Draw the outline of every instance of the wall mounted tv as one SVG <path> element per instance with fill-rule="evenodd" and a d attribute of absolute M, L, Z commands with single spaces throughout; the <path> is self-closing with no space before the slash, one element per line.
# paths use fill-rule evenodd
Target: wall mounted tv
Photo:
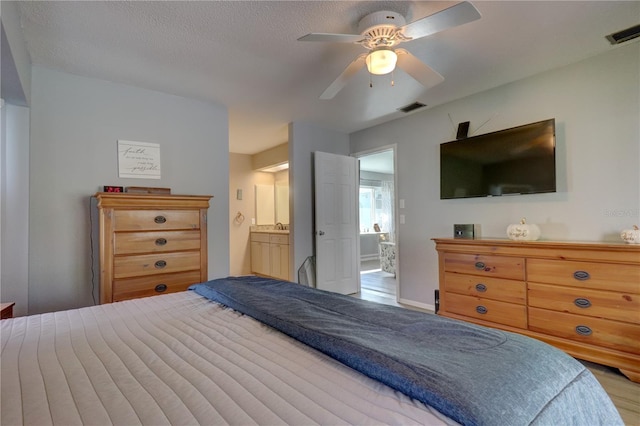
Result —
<path fill-rule="evenodd" d="M 556 192 L 555 143 L 555 118 L 543 121 L 445 143 L 440 145 L 440 165 L 441 199 L 448 199 Z"/>

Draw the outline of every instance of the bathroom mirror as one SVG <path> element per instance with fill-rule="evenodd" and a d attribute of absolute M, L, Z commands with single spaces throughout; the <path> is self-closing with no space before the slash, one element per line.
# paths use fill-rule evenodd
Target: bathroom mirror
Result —
<path fill-rule="evenodd" d="M 289 224 L 289 190 L 288 181 L 276 181 L 275 186 L 275 208 L 276 222 L 284 224 Z"/>
<path fill-rule="evenodd" d="M 256 225 L 272 225 L 276 223 L 275 218 L 275 200 L 274 185 L 255 185 L 255 199 Z"/>

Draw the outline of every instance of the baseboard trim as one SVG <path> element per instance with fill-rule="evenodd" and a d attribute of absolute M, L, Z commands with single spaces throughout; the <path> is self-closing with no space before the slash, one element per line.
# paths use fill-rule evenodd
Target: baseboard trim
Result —
<path fill-rule="evenodd" d="M 360 260 L 362 261 L 377 260 L 379 259 L 379 255 L 377 254 L 372 254 L 368 255 L 361 255 Z"/>
<path fill-rule="evenodd" d="M 435 305 L 418 302 L 411 300 L 404 299 L 400 298 L 397 303 L 399 303 L 411 306 L 430 311 L 430 312 L 435 313 Z"/>

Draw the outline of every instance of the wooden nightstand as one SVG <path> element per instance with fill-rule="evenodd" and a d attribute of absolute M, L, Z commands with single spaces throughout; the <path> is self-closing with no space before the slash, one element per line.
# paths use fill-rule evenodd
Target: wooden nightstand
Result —
<path fill-rule="evenodd" d="M 13 318 L 13 307 L 15 304 L 15 302 L 9 302 L 7 303 L 1 303 L 0 306 L 0 319 L 4 319 Z"/>

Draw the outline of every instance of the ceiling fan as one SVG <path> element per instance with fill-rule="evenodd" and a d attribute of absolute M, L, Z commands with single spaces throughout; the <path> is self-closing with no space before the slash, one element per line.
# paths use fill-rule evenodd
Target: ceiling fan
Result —
<path fill-rule="evenodd" d="M 431 35 L 441 31 L 479 19 L 481 15 L 471 3 L 465 1 L 408 24 L 403 16 L 395 12 L 389 11 L 382 11 L 371 13 L 360 20 L 358 27 L 359 34 L 311 33 L 297 39 L 301 41 L 313 41 L 354 43 L 362 45 L 369 51 L 358 56 L 321 95 L 319 99 L 331 99 L 346 85 L 347 81 L 366 65 L 367 69 L 371 74 L 380 75 L 388 74 L 395 69 L 396 65 L 420 83 L 426 88 L 430 88 L 442 82 L 444 78 L 436 71 L 432 69 L 406 50 L 396 48 L 400 43 Z"/>

